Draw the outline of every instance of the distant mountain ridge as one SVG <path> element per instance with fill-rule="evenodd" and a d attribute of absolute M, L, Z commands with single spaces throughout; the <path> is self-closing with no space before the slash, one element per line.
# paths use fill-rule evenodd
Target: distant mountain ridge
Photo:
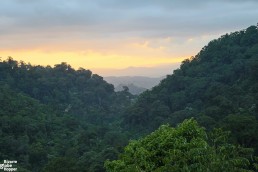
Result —
<path fill-rule="evenodd" d="M 145 89 L 150 89 L 155 86 L 158 85 L 161 80 L 165 78 L 165 76 L 159 77 L 153 77 L 137 76 L 119 76 L 121 77 L 115 76 L 107 76 L 109 77 L 104 77 L 104 80 L 108 81 L 106 82 L 113 84 L 115 88 L 116 87 L 120 85 L 128 85 L 132 84 L 136 86 L 136 87 L 147 88 Z"/>
<path fill-rule="evenodd" d="M 97 69 L 96 68 L 97 73 L 93 68 L 93 72 L 96 73 L 100 74 L 102 76 L 107 76 L 105 77 L 114 76 L 118 76 L 116 77 L 125 76 L 143 76 L 157 78 L 161 76 L 164 76 L 170 73 L 174 70 L 180 67 L 180 62 L 174 62 L 176 63 L 164 64 L 160 64 L 155 66 L 147 67 L 143 67 L 131 66 L 126 68 L 120 69 L 101 69 L 100 71 Z"/>

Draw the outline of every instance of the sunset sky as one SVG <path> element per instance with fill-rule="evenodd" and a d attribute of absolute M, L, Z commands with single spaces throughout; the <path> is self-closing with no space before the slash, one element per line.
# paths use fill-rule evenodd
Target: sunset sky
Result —
<path fill-rule="evenodd" d="M 172 69 L 178 67 L 181 61 L 198 53 L 202 47 L 206 45 L 210 40 L 217 38 L 223 34 L 243 29 L 251 25 L 256 25 L 258 21 L 258 0 L 1 0 L 0 7 L 0 57 L 4 58 L 11 56 L 16 60 L 22 60 L 30 64 L 52 65 L 63 62 L 67 62 L 74 68 L 82 67 L 104 76 L 113 75 L 128 75 L 161 76 L 172 72 Z"/>

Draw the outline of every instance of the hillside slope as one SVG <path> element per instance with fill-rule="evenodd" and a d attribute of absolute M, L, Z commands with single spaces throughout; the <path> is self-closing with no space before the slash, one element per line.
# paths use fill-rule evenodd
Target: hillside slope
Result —
<path fill-rule="evenodd" d="M 114 92 L 114 87 L 103 80 L 103 78 L 84 69 L 75 70 L 65 63 L 58 64 L 53 67 L 34 66 L 13 60 L 14 59 L 10 58 L 0 62 L 0 161 L 5 160 L 18 160 L 18 171 L 50 171 L 56 171 L 57 168 L 61 171 L 104 171 L 103 163 L 107 158 L 114 159 L 123 146 L 127 143 L 127 136 L 120 132 L 120 126 L 118 125 L 123 109 L 130 104 L 132 95 L 126 91 L 118 92 Z"/>
<path fill-rule="evenodd" d="M 258 139 L 256 135 L 258 126 L 257 122 L 258 112 L 258 30 L 256 26 L 251 26 L 244 30 L 224 35 L 218 39 L 212 41 L 206 46 L 194 57 L 184 60 L 179 69 L 174 71 L 173 75 L 168 75 L 166 79 L 162 80 L 161 83 L 150 91 L 146 91 L 140 96 L 135 104 L 128 108 L 124 116 L 124 124 L 128 129 L 135 130 L 136 133 L 143 132 L 149 133 L 154 130 L 160 125 L 164 123 L 169 123 L 174 125 L 190 117 L 195 117 L 199 123 L 209 129 L 215 127 L 223 127 L 231 131 L 233 135 L 232 140 L 240 144 L 252 147 L 258 147 Z"/>

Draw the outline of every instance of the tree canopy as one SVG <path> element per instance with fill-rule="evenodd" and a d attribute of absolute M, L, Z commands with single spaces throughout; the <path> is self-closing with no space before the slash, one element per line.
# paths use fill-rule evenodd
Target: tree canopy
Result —
<path fill-rule="evenodd" d="M 203 128 L 199 126 L 195 120 L 192 119 L 186 120 L 180 124 L 175 128 L 165 125 L 160 126 L 157 130 L 141 139 L 135 141 L 131 141 L 125 148 L 123 153 L 118 160 L 110 161 L 106 161 L 105 164 L 107 171 L 112 172 L 123 172 L 133 171 L 138 172 L 142 171 L 149 172 L 178 171 L 194 171 L 203 172 L 209 171 L 213 172 L 222 171 L 232 172 L 239 171 L 248 171 L 251 165 L 250 161 L 252 153 L 252 149 L 242 148 L 243 147 L 233 145 L 228 142 L 228 133 L 218 129 L 209 134 Z"/>

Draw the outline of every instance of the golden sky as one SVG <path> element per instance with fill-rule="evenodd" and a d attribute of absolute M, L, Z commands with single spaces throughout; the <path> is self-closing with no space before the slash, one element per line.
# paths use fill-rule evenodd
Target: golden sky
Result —
<path fill-rule="evenodd" d="M 164 38 L 131 38 L 109 39 L 100 39 L 84 40 L 74 37 L 70 37 L 63 41 L 56 40 L 46 41 L 37 34 L 37 38 L 43 42 L 36 42 L 35 44 L 21 41 L 19 40 L 24 40 L 23 35 L 16 35 L 20 38 L 16 44 L 6 48 L 0 48 L 1 57 L 5 58 L 9 56 L 13 57 L 17 61 L 21 60 L 27 63 L 29 62 L 33 65 L 49 65 L 54 66 L 54 65 L 62 62 L 66 62 L 76 69 L 80 67 L 93 70 L 93 72 L 102 75 L 117 75 L 117 70 L 125 70 L 130 67 L 140 67 L 156 68 L 164 65 L 174 67 L 176 63 L 178 67 L 181 61 L 194 55 L 200 48 L 203 45 L 211 39 L 215 35 L 209 36 L 202 36 L 198 38 L 188 38 L 183 41 L 168 37 Z M 160 73 L 157 72 L 157 76 L 165 75 L 168 71 L 166 70 L 162 71 L 162 67 Z M 132 72 L 127 75 L 134 75 Z M 144 75 L 149 75 L 145 73 Z"/>
<path fill-rule="evenodd" d="M 23 45 L 22 41 L 17 43 L 17 47 L 7 48 L 8 49 L 0 48 L 0 56 L 4 59 L 10 56 L 18 61 L 23 61 L 35 65 L 53 66 L 62 62 L 66 62 L 76 69 L 80 67 L 91 70 L 95 73 L 105 76 L 120 76 L 117 72 L 119 70 L 124 70 L 123 75 L 135 75 L 152 76 L 159 77 L 171 73 L 173 69 L 180 67 L 180 62 L 198 53 L 198 51 L 212 39 L 218 37 L 218 35 L 210 35 L 206 36 L 202 36 L 194 38 L 187 38 L 184 40 L 175 40 L 172 38 L 156 38 L 145 40 L 141 38 L 133 39 L 129 38 L 116 40 L 105 40 L 105 45 L 102 40 L 83 41 L 75 38 L 70 38 L 69 43 L 64 43 L 61 41 L 54 42 L 49 41 L 43 42 L 37 45 L 33 44 L 27 44 Z M 131 67 L 140 68 L 158 68 L 161 70 L 156 70 L 156 73 L 149 75 L 149 72 L 143 70 L 139 73 L 130 72 L 126 73 L 126 70 Z M 168 67 L 171 66 L 171 70 L 163 69 L 159 66 L 164 66 Z M 19 48 L 20 45 L 23 48 Z"/>
<path fill-rule="evenodd" d="M 202 0 L 196 1 L 184 0 L 180 1 L 174 0 L 169 1 L 165 0 L 156 1 L 152 0 L 144 0 L 140 1 L 136 0 L 125 1 L 117 0 L 75 0 L 71 1 L 59 0 L 2 0 L 0 7 L 0 57 L 4 59 L 10 56 L 19 61 L 21 60 L 34 65 L 51 65 L 58 64 L 62 62 L 66 62 L 76 69 L 80 67 L 93 70 L 93 72 L 104 76 L 111 75 L 119 75 L 119 72 L 124 75 L 152 75 L 161 76 L 172 72 L 169 68 L 173 69 L 179 66 L 181 61 L 186 58 L 196 55 L 208 42 L 228 32 L 236 31 L 257 23 L 258 19 L 258 1 L 251 0 L 249 1 L 208 1 Z M 150 73 L 147 69 L 153 69 L 154 73 Z"/>

